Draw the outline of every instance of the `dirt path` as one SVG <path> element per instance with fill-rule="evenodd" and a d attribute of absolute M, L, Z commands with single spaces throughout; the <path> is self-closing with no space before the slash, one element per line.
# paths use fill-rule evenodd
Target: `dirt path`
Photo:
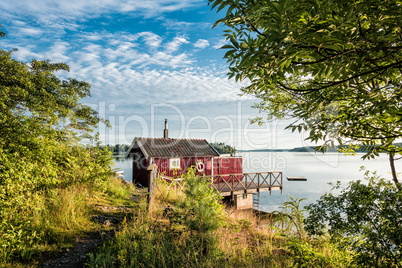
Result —
<path fill-rule="evenodd" d="M 116 230 L 118 230 L 122 221 L 127 214 L 132 212 L 132 209 L 125 206 L 117 207 L 112 206 L 96 205 L 94 209 L 100 213 L 92 217 L 92 220 L 99 223 L 102 227 L 100 231 L 90 233 L 85 236 L 78 239 L 76 245 L 72 248 L 68 249 L 64 249 L 56 256 L 44 261 L 39 267 L 50 267 L 77 268 L 86 267 L 85 264 L 89 262 L 89 253 L 93 252 L 106 241 L 114 237 Z M 131 201 L 136 202 L 139 200 L 139 196 L 133 196 Z"/>
<path fill-rule="evenodd" d="M 86 267 L 85 265 L 89 260 L 88 254 L 95 251 L 97 247 L 98 247 L 107 240 L 114 237 L 115 231 L 114 229 L 110 230 L 110 231 L 99 234 L 98 232 L 90 234 L 85 237 L 79 239 L 74 247 L 69 249 L 63 249 L 59 256 L 55 258 L 46 261 L 42 263 L 41 267 L 50 267 L 77 268 Z"/>
<path fill-rule="evenodd" d="M 92 216 L 92 220 L 101 224 L 105 229 L 87 234 L 86 236 L 78 238 L 75 247 L 68 249 L 64 249 L 57 256 L 47 260 L 42 263 L 41 267 L 51 267 L 78 268 L 85 267 L 85 263 L 88 263 L 89 259 L 88 254 L 95 251 L 103 243 L 109 239 L 113 238 L 123 219 L 122 217 L 117 217 L 109 215 L 110 216 L 98 215 Z M 105 213 L 114 213 L 129 212 L 130 208 L 122 207 L 98 206 L 97 209 Z"/>

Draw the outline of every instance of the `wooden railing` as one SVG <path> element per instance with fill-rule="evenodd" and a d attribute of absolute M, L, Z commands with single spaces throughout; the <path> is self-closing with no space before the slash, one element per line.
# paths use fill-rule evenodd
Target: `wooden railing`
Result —
<path fill-rule="evenodd" d="M 222 193 L 233 192 L 241 192 L 246 193 L 259 192 L 262 190 L 269 190 L 271 194 L 273 189 L 278 189 L 283 190 L 283 176 L 282 172 L 262 172 L 258 173 L 246 173 L 238 174 L 222 175 L 206 176 L 211 179 L 211 184 L 214 189 Z"/>
<path fill-rule="evenodd" d="M 272 192 L 272 190 L 279 190 L 283 191 L 283 176 L 282 172 L 262 172 L 258 173 L 252 173 L 230 174 L 220 175 L 206 176 L 202 176 L 210 179 L 211 185 L 214 189 L 219 192 L 224 196 L 243 193 L 253 193 L 263 191 L 270 191 L 270 195 Z M 184 178 L 174 178 L 160 175 L 160 179 L 161 178 L 169 182 L 175 182 L 171 185 L 175 185 L 181 188 L 184 186 Z"/>

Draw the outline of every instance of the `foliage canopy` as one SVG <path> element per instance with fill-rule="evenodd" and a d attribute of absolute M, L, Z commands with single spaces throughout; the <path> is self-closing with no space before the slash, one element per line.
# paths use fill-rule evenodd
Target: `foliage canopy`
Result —
<path fill-rule="evenodd" d="M 294 131 L 307 131 L 309 140 L 314 142 L 325 141 L 324 145 L 359 141 L 369 150 L 365 157 L 374 157 L 385 150 L 391 157 L 402 150 L 393 145 L 394 141 L 402 136 L 402 109 L 401 105 L 402 93 L 401 73 L 402 63 L 402 0 L 335 0 L 293 0 L 209 0 L 213 8 L 227 12 L 215 25 L 223 23 L 228 27 L 224 33 L 229 43 L 221 48 L 227 49 L 225 56 L 229 64 L 229 77 L 233 77 L 237 80 L 249 80 L 249 85 L 242 88 L 243 93 L 254 95 L 262 101 L 255 106 L 268 114 L 268 118 L 283 118 L 287 116 L 296 120 L 287 127 Z M 262 117 L 256 120 L 262 123 Z"/>

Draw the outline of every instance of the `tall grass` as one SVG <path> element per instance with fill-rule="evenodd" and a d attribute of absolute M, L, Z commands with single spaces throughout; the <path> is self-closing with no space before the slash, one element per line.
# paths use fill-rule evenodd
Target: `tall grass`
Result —
<path fill-rule="evenodd" d="M 183 181 L 181 186 L 173 181 L 172 183 L 171 183 L 164 180 L 159 180 L 155 183 L 157 183 L 156 187 L 154 189 L 153 197 L 156 201 L 155 204 L 166 205 L 172 204 L 174 205 L 184 201 L 185 196 L 183 191 L 184 183 Z"/>
<path fill-rule="evenodd" d="M 106 193 L 110 196 L 117 198 L 126 199 L 130 198 L 131 194 L 132 194 L 133 188 L 131 185 L 128 185 L 121 180 L 123 179 L 112 177 L 106 182 Z"/>
<path fill-rule="evenodd" d="M 187 250 L 191 248 L 187 243 L 186 235 L 180 232 L 169 229 L 169 226 L 159 221 L 155 221 L 141 214 L 145 217 L 137 217 L 131 222 L 125 224 L 121 231 L 116 234 L 116 238 L 112 241 L 104 245 L 102 249 L 96 254 L 91 254 L 90 267 L 193 267 L 202 261 L 194 250 Z"/>
<path fill-rule="evenodd" d="M 73 246 L 77 237 L 83 236 L 89 233 L 98 231 L 101 226 L 95 222 L 91 221 L 91 217 L 98 212 L 94 211 L 94 203 L 99 202 L 99 197 L 104 196 L 108 197 L 108 204 L 111 205 L 124 201 L 129 202 L 133 189 L 123 184 L 119 179 L 111 178 L 105 185 L 105 192 L 101 191 L 89 184 L 78 184 L 65 188 L 55 188 L 48 191 L 38 191 L 34 193 L 28 191 L 22 206 L 12 206 L 2 209 L 3 221 L 0 225 L 0 267 L 7 266 L 13 267 L 24 266 L 29 267 L 31 263 L 36 263 L 45 257 L 58 252 L 60 248 Z"/>
<path fill-rule="evenodd" d="M 12 261 L 21 261 L 26 262 L 32 260 L 35 254 L 37 256 L 61 247 L 72 245 L 76 237 L 95 228 L 95 223 L 90 221 L 91 210 L 89 203 L 91 196 L 89 189 L 85 187 L 73 187 L 65 189 L 54 189 L 46 194 L 36 194 L 29 197 L 26 201 L 28 205 L 23 211 L 19 211 L 18 208 L 8 210 L 8 212 L 20 217 L 19 225 L 17 221 L 13 221 L 15 226 L 10 224 L 7 229 L 0 230 L 0 243 L 3 245 L 0 250 L 0 263 L 6 263 Z"/>
<path fill-rule="evenodd" d="M 45 230 L 46 241 L 51 242 L 72 242 L 74 237 L 89 231 L 94 228 L 95 224 L 89 220 L 90 218 L 92 210 L 89 205 L 91 197 L 91 192 L 87 187 L 81 186 L 82 187 L 76 186 L 65 189 L 59 190 L 52 190 L 44 200 L 41 210 L 37 212 L 33 226 L 35 228 Z"/>

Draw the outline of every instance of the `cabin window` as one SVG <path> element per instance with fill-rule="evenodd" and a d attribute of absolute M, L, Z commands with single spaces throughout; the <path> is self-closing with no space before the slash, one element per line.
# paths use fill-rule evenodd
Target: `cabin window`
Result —
<path fill-rule="evenodd" d="M 170 159 L 170 169 L 180 169 L 180 158 L 172 158 L 174 159 Z"/>

